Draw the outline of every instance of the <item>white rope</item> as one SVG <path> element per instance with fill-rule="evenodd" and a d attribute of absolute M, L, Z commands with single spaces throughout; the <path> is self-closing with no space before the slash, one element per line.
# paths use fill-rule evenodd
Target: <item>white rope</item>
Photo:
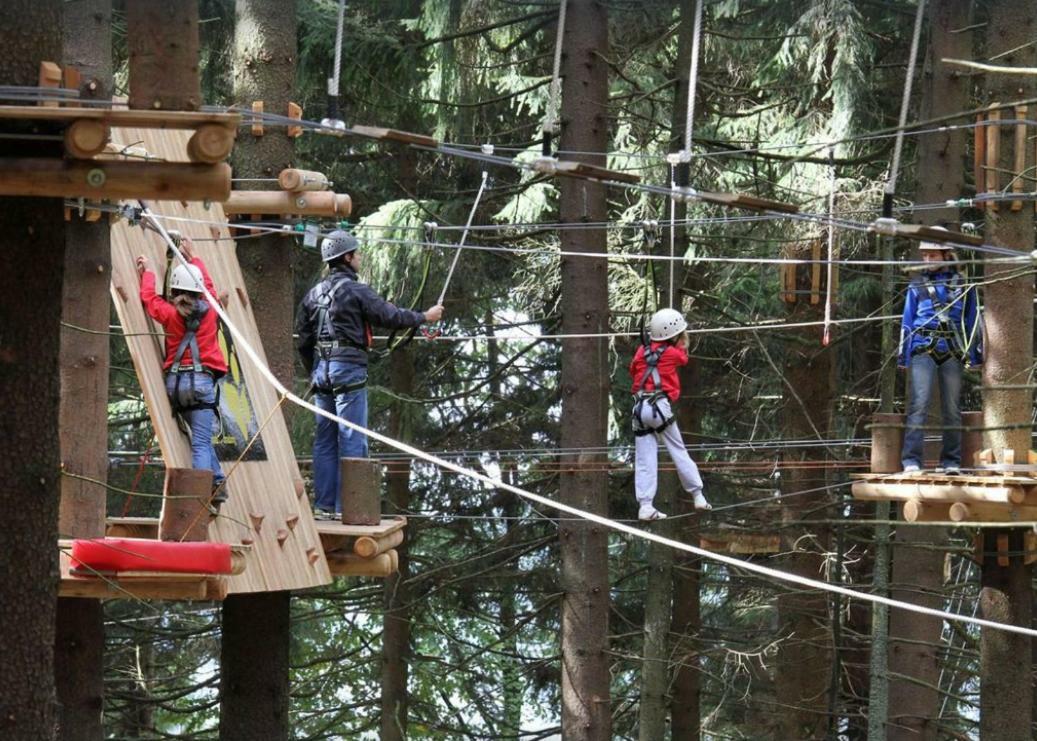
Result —
<path fill-rule="evenodd" d="M 676 226 L 675 211 L 676 199 L 671 196 L 670 201 L 670 227 L 669 232 L 670 242 L 669 259 L 670 257 L 669 272 L 669 279 L 668 306 L 674 309 L 675 291 L 675 272 L 676 268 L 675 259 L 675 230 Z M 675 165 L 671 163 L 670 168 L 671 191 L 676 192 L 675 169 Z"/>
<path fill-rule="evenodd" d="M 230 318 L 217 299 L 203 285 L 203 292 L 212 307 L 224 322 L 242 350 L 255 365 L 257 370 L 284 398 L 325 418 L 409 455 L 480 482 L 492 488 L 508 491 L 530 501 L 585 520 L 609 529 L 689 553 L 713 561 L 781 581 L 813 589 L 835 593 L 851 598 L 917 613 L 1033 637 L 1037 637 L 1037 630 L 989 620 L 965 616 L 913 604 L 828 583 L 717 553 L 681 542 L 562 503 L 492 478 L 476 471 L 454 463 L 349 421 L 318 407 L 296 395 L 284 386 L 269 369 Z M 160 221 L 146 207 L 143 212 L 151 221 L 180 262 L 186 265 L 187 261 Z"/>
<path fill-rule="evenodd" d="M 545 119 L 544 134 L 554 133 L 556 127 L 560 94 L 560 69 L 567 4 L 567 0 L 561 0 L 559 12 L 553 63 L 553 72 L 549 95 L 547 115 Z"/>
<path fill-rule="evenodd" d="M 834 249 L 834 223 L 831 219 L 834 212 L 836 181 L 836 175 L 834 161 L 834 150 L 830 149 L 829 153 L 831 162 L 830 167 L 829 219 L 827 241 L 827 274 L 826 297 L 824 316 L 824 326 L 822 340 L 823 346 L 828 346 L 830 342 L 830 333 L 832 309 L 833 276 L 834 268 L 832 261 Z"/>
<path fill-rule="evenodd" d="M 343 38 L 344 20 L 345 0 L 340 0 L 338 9 L 336 38 L 334 54 L 333 75 L 328 81 L 328 94 L 337 98 L 339 94 L 340 73 L 341 63 L 341 51 Z"/>
<path fill-rule="evenodd" d="M 685 161 L 689 160 L 691 155 L 693 123 L 695 103 L 700 45 L 702 18 L 703 0 L 697 0 L 694 15 L 694 26 L 688 86 L 685 128 L 684 148 L 683 157 Z"/>
<path fill-rule="evenodd" d="M 897 132 L 895 140 L 894 149 L 889 178 L 885 186 L 884 193 L 888 196 L 895 194 L 903 145 L 904 134 L 917 58 L 922 25 L 925 8 L 925 0 L 918 0 L 908 67 L 906 75 Z"/>
<path fill-rule="evenodd" d="M 488 174 L 484 169 L 482 176 L 480 186 L 473 204 L 466 224 L 459 241 L 455 255 L 452 262 L 442 290 L 437 301 L 437 305 L 442 305 L 454 272 L 462 251 L 478 206 L 487 184 Z"/>

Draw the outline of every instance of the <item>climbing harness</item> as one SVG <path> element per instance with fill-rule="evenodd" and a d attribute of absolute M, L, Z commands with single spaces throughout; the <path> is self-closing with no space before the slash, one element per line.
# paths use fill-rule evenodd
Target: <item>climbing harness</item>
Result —
<path fill-rule="evenodd" d="M 945 284 L 948 301 L 941 300 L 935 283 L 927 276 L 922 276 L 923 286 L 932 304 L 935 317 L 939 323 L 939 328 L 918 328 L 916 333 L 927 339 L 927 344 L 912 351 L 912 355 L 929 353 L 939 365 L 953 355 L 958 357 L 963 363 L 967 363 L 969 351 L 975 338 L 975 334 L 980 323 L 978 315 L 970 331 L 965 326 L 965 303 L 970 288 L 963 286 L 962 276 L 956 272 L 953 278 Z M 959 301 L 962 305 L 960 320 L 956 323 L 950 316 L 951 307 Z M 942 353 L 938 351 L 939 340 L 944 339 L 951 350 Z"/>
<path fill-rule="evenodd" d="M 643 349 L 643 355 L 646 365 L 646 369 L 636 387 L 634 394 L 634 406 L 632 412 L 633 431 L 635 436 L 639 437 L 655 433 L 659 433 L 675 421 L 675 416 L 671 414 L 668 416 L 660 409 L 659 402 L 666 398 L 658 368 L 659 361 L 670 345 L 666 344 L 653 350 L 649 344 L 644 344 Z M 653 427 L 646 427 L 641 419 L 645 403 L 651 407 L 653 414 L 653 422 L 657 417 L 659 424 Z M 646 386 L 650 378 L 654 389 L 647 391 Z"/>
<path fill-rule="evenodd" d="M 333 349 L 352 348 L 368 353 L 369 345 L 359 343 L 347 338 L 339 338 L 335 336 L 334 325 L 330 317 L 330 312 L 336 295 L 344 283 L 353 282 L 352 278 L 345 276 L 329 288 L 329 280 L 322 281 L 318 288 L 311 320 L 316 320 L 316 348 L 318 356 L 324 361 L 324 377 L 319 385 L 314 384 L 314 391 L 321 393 L 342 393 L 363 388 L 366 384 L 366 378 L 359 382 L 342 386 L 333 385 L 330 378 L 330 362 Z M 365 332 L 370 339 L 370 329 L 365 325 Z"/>
<path fill-rule="evenodd" d="M 206 301 L 199 299 L 197 307 L 184 319 L 185 333 L 177 347 L 169 372 L 175 376 L 175 383 L 170 395 L 170 401 L 174 412 L 178 414 L 204 409 L 212 409 L 218 413 L 219 405 L 219 386 L 215 383 L 217 379 L 213 372 L 202 365 L 200 359 L 200 352 L 197 340 L 197 332 L 204 317 L 210 308 Z M 197 394 L 195 380 L 195 373 L 206 373 L 213 377 L 215 392 L 214 402 L 201 402 Z M 183 361 L 189 349 L 191 357 L 190 364 L 186 366 Z M 190 381 L 189 386 L 182 386 L 184 375 L 189 375 Z"/>

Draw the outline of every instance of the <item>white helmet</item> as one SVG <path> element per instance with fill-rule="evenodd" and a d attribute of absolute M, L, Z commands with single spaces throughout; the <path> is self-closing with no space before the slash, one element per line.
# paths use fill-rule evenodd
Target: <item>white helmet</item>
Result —
<path fill-rule="evenodd" d="M 174 268 L 170 279 L 169 288 L 173 290 L 187 291 L 199 294 L 203 292 L 203 278 L 201 270 L 196 265 L 190 264 L 178 265 Z"/>
<path fill-rule="evenodd" d="M 951 246 L 943 243 L 930 241 L 921 241 L 919 245 L 919 251 L 949 251 L 953 252 L 954 248 Z M 937 231 L 948 232 L 947 228 L 940 226 L 933 226 L 932 229 Z"/>
<path fill-rule="evenodd" d="M 687 323 L 682 314 L 673 308 L 666 308 L 653 313 L 649 323 L 649 335 L 652 341 L 663 341 L 673 338 L 687 329 Z"/>

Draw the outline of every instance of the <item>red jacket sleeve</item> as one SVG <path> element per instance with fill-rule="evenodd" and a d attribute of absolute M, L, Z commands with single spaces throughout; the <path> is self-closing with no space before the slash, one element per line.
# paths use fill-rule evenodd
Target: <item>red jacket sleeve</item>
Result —
<path fill-rule="evenodd" d="M 148 270 L 142 273 L 140 287 L 140 298 L 147 314 L 158 322 L 164 327 L 177 315 L 177 310 L 167 301 L 156 293 L 156 276 L 152 271 Z"/>

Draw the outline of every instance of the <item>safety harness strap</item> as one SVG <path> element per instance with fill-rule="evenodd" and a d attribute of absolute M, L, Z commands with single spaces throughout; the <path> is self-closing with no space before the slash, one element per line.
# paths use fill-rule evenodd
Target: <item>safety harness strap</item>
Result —
<path fill-rule="evenodd" d="M 961 298 L 961 276 L 955 272 L 953 279 L 947 282 L 946 286 L 950 302 L 941 301 L 935 285 L 929 277 L 924 278 L 925 287 L 933 306 L 935 315 L 940 324 L 940 330 L 919 329 L 919 333 L 931 339 L 926 351 L 937 352 L 938 340 L 942 338 L 947 340 L 954 354 L 964 360 L 967 354 L 967 346 L 958 325 L 950 319 L 950 307 Z"/>
<path fill-rule="evenodd" d="M 367 378 L 365 377 L 362 379 L 352 383 L 338 385 L 314 386 L 314 393 L 329 394 L 337 395 L 356 391 L 365 388 L 367 383 Z"/>
<path fill-rule="evenodd" d="M 635 389 L 635 402 L 632 414 L 633 430 L 636 437 L 661 432 L 676 420 L 672 414 L 667 417 L 659 407 L 658 402 L 667 395 L 662 387 L 661 376 L 658 367 L 659 362 L 668 346 L 664 346 L 654 350 L 645 344 L 643 355 L 646 364 L 646 368 Z M 644 403 L 650 404 L 653 411 L 653 420 L 660 419 L 659 425 L 651 427 L 645 427 L 641 419 Z M 648 379 L 652 380 L 653 390 L 647 391 L 645 389 Z"/>

